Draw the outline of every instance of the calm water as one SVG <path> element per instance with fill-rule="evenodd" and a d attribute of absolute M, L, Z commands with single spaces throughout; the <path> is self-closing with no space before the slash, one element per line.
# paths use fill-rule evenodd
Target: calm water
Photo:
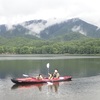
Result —
<path fill-rule="evenodd" d="M 0 56 L 0 100 L 41 100 L 45 98 L 45 100 L 56 100 L 54 99 L 63 100 L 67 99 L 70 100 L 100 100 L 100 57 L 98 56 L 52 56 L 41 56 L 37 55 L 39 56 Z M 46 76 L 48 72 L 46 65 L 47 63 L 51 63 L 50 64 L 49 72 L 53 72 L 55 68 L 57 68 L 62 76 L 66 75 L 70 75 L 73 77 L 72 81 L 68 82 L 54 83 L 56 84 L 50 85 L 46 84 L 30 85 L 22 85 L 24 86 L 18 85 L 14 85 L 14 83 L 12 83 L 10 79 L 16 77 L 23 77 L 22 74 L 27 74 L 31 76 L 35 76 L 39 74 L 40 73 Z"/>

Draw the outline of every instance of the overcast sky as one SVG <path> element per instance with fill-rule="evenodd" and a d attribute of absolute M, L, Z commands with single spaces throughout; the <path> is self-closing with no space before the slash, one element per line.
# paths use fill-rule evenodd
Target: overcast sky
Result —
<path fill-rule="evenodd" d="M 22 22 L 26 20 L 39 19 L 50 19 L 54 18 L 61 19 L 67 19 L 76 17 L 81 18 L 84 20 L 94 24 L 100 26 L 100 0 L 0 0 L 0 24 L 6 23 L 8 24 L 12 24 Z"/>

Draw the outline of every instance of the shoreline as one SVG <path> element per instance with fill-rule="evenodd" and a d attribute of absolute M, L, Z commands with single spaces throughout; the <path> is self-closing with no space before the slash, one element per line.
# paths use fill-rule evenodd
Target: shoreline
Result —
<path fill-rule="evenodd" d="M 23 54 L 19 55 L 15 55 L 5 54 L 7 55 L 4 54 L 2 55 L 0 55 L 0 60 L 47 60 L 52 59 L 50 60 L 63 59 L 81 59 L 86 58 L 84 59 L 89 58 L 100 58 L 100 55 L 74 55 L 70 54 L 72 55 L 66 54 L 32 54 L 34 55 L 29 54 L 21 55 Z"/>
<path fill-rule="evenodd" d="M 7 56 L 5 57 L 10 56 L 8 57 L 13 56 L 11 57 L 16 56 L 16 57 L 18 56 L 22 57 L 21 56 L 23 57 L 26 56 L 29 57 L 27 56 L 31 57 L 34 56 L 32 57 L 37 57 L 41 56 L 39 57 L 44 56 L 44 57 L 48 56 L 46 57 L 53 56 L 100 56 L 100 54 L 0 54 L 0 58 L 1 57 Z"/>

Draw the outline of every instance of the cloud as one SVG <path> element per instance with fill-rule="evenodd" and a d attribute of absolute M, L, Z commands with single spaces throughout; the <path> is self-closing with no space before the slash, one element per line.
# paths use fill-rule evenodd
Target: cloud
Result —
<path fill-rule="evenodd" d="M 5 23 L 12 24 L 22 22 L 26 20 L 39 19 L 48 19 L 53 18 L 66 19 L 76 17 L 78 17 L 97 25 L 100 26 L 100 24 L 98 23 L 100 20 L 100 16 L 99 12 L 100 12 L 99 0 L 0 0 L 0 24 Z"/>

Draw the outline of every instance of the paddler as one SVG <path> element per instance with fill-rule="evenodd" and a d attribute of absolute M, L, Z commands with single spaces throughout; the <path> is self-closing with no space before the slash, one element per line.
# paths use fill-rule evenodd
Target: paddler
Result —
<path fill-rule="evenodd" d="M 53 79 L 53 74 L 49 73 L 48 72 L 49 78 L 49 79 Z"/>
<path fill-rule="evenodd" d="M 40 73 L 37 77 L 36 75 L 36 79 L 43 79 L 43 77 Z"/>
<path fill-rule="evenodd" d="M 53 74 L 54 79 L 55 78 L 59 78 L 60 76 L 60 75 L 57 69 L 56 68 Z"/>

